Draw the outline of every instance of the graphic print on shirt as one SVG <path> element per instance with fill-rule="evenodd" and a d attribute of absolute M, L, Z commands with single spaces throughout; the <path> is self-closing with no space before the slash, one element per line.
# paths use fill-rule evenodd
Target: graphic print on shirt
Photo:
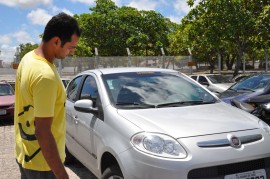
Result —
<path fill-rule="evenodd" d="M 28 120 L 24 123 L 26 124 L 18 123 L 18 124 L 21 138 L 25 140 L 30 142 L 31 141 L 36 141 L 37 143 L 37 139 L 35 135 L 36 134 L 30 134 L 26 133 L 23 126 L 25 126 L 27 128 L 31 127 L 31 125 L 29 121 Z M 25 154 L 24 158 L 25 162 L 28 162 L 34 158 L 41 150 L 41 148 L 39 148 L 35 150 L 31 155 L 27 155 Z M 28 105 L 23 107 L 23 111 L 18 114 L 18 118 L 19 117 L 23 115 L 28 112 L 30 108 L 35 108 L 31 105 Z"/>

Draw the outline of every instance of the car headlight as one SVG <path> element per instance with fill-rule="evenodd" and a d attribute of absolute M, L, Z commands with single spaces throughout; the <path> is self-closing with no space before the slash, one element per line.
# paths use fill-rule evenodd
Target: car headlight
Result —
<path fill-rule="evenodd" d="M 260 128 L 268 134 L 270 135 L 270 126 L 263 121 L 261 120 L 260 119 L 259 124 Z"/>
<path fill-rule="evenodd" d="M 155 133 L 151 133 L 143 132 L 144 133 L 139 133 L 134 135 L 131 139 L 131 143 L 135 146 L 134 147 L 143 152 L 157 156 L 161 157 L 170 158 L 185 158 L 187 157 L 187 153 L 183 147 L 179 144 L 177 140 L 167 135 Z"/>

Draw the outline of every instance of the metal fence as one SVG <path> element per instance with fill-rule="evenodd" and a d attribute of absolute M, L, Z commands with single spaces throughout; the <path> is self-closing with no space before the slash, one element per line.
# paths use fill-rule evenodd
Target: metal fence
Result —
<path fill-rule="evenodd" d="M 184 73 L 188 73 L 190 69 L 188 66 L 189 56 L 134 56 L 104 57 L 96 56 L 94 57 L 67 57 L 63 60 L 55 60 L 55 65 L 57 66 L 59 73 L 62 77 L 69 76 L 73 76 L 83 71 L 91 69 L 105 68 L 128 67 L 144 67 L 163 68 L 172 69 L 180 71 Z M 8 78 L 9 79 L 15 79 L 16 70 L 10 65 L 3 68 L 0 67 L 0 80 Z"/>
<path fill-rule="evenodd" d="M 92 69 L 105 68 L 128 67 L 146 67 L 165 68 L 172 69 L 184 72 L 188 72 L 189 67 L 187 66 L 189 58 L 186 56 L 136 56 L 106 57 L 102 57 L 96 56 L 94 57 L 75 57 L 77 58 L 68 57 L 63 60 L 59 60 L 55 61 L 55 64 L 58 68 L 61 75 L 64 76 L 76 75 L 76 74 L 86 70 Z"/>

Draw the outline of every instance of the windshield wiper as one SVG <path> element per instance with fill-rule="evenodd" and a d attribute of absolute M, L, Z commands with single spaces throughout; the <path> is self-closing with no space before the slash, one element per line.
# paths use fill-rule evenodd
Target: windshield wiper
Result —
<path fill-rule="evenodd" d="M 156 106 L 157 108 L 160 107 L 164 107 L 173 106 L 178 107 L 176 106 L 191 105 L 206 104 L 211 104 L 216 102 L 214 101 L 205 101 L 199 100 L 197 101 L 183 101 L 168 103 L 159 104 Z"/>
<path fill-rule="evenodd" d="M 227 90 L 237 92 L 237 90 L 235 89 L 230 88 Z"/>
<path fill-rule="evenodd" d="M 255 92 L 255 90 L 248 88 L 240 88 L 237 90 L 243 90 L 248 91 Z"/>
<path fill-rule="evenodd" d="M 157 106 L 150 104 L 143 103 L 133 102 L 119 102 L 115 104 L 118 106 L 132 106 L 138 108 L 138 107 L 141 108 L 154 108 Z"/>

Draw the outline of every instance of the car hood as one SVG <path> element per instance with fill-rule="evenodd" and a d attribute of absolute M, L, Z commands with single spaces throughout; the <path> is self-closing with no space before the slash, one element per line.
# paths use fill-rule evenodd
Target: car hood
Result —
<path fill-rule="evenodd" d="M 14 95 L 10 96 L 0 96 L 0 106 L 6 106 L 14 104 L 15 100 L 15 99 Z"/>
<path fill-rule="evenodd" d="M 168 134 L 176 138 L 185 137 L 205 135 L 228 132 L 251 129 L 257 128 L 259 119 L 249 114 L 234 107 L 228 105 L 225 103 L 221 102 L 216 104 L 198 105 L 194 106 L 178 107 L 158 108 L 152 109 L 128 110 L 118 110 L 119 115 L 120 115 L 131 122 L 135 125 L 139 127 L 143 131 L 153 132 L 164 133 Z"/>

